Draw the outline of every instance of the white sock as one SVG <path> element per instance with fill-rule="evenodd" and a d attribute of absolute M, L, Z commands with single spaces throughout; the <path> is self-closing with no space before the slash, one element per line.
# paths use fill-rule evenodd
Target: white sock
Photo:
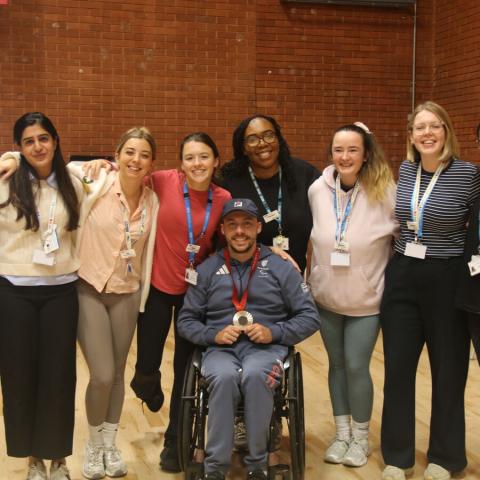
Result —
<path fill-rule="evenodd" d="M 336 425 L 336 434 L 337 438 L 341 440 L 350 441 L 351 435 L 350 419 L 350 415 L 341 415 L 339 416 L 334 416 L 334 420 Z"/>
<path fill-rule="evenodd" d="M 92 446 L 103 446 L 104 441 L 103 443 L 102 425 L 94 426 L 89 425 L 89 441 Z"/>
<path fill-rule="evenodd" d="M 115 445 L 117 431 L 118 431 L 119 424 L 118 423 L 112 424 L 113 423 L 104 422 L 103 425 L 103 441 L 105 446 L 107 447 L 111 447 Z"/>
<path fill-rule="evenodd" d="M 368 440 L 369 428 L 369 421 L 365 422 L 357 422 L 354 420 L 352 420 L 352 435 L 355 440 Z"/>

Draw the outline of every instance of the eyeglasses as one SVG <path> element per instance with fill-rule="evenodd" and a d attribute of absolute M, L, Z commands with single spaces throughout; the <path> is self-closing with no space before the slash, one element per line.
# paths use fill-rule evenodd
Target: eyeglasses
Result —
<path fill-rule="evenodd" d="M 444 127 L 444 123 L 433 123 L 429 124 L 422 124 L 414 125 L 412 129 L 415 134 L 422 134 L 426 132 L 427 130 L 435 134 L 441 132 Z"/>
<path fill-rule="evenodd" d="M 275 142 L 277 139 L 276 133 L 270 130 L 269 130 L 260 135 L 255 135 L 255 134 L 247 136 L 244 141 L 246 146 L 251 147 L 257 147 L 263 139 L 263 142 L 267 144 L 271 144 Z"/>

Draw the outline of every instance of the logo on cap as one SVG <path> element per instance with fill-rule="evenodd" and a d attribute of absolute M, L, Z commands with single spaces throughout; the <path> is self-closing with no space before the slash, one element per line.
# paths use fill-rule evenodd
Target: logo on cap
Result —
<path fill-rule="evenodd" d="M 243 206 L 242 201 L 235 201 L 234 204 L 234 208 L 241 207 Z"/>

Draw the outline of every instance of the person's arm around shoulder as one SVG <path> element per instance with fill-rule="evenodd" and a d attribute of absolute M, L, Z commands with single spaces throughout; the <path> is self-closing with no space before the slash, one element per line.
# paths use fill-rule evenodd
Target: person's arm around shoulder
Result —
<path fill-rule="evenodd" d="M 6 181 L 16 172 L 19 167 L 20 163 L 20 156 L 21 156 L 20 152 L 10 151 L 6 152 L 0 156 L 0 179 Z"/>
<path fill-rule="evenodd" d="M 286 345 L 293 345 L 303 340 L 318 331 L 320 324 L 320 318 L 308 285 L 304 281 L 301 275 L 287 262 L 283 262 L 278 265 L 279 260 L 275 266 L 275 274 L 279 282 L 282 296 L 287 308 L 290 312 L 290 316 L 287 321 L 278 322 L 271 327 L 273 343 L 280 343 Z"/>

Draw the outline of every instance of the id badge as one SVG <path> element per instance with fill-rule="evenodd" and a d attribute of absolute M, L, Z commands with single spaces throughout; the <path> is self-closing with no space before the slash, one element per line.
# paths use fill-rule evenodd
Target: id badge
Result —
<path fill-rule="evenodd" d="M 59 244 L 57 234 L 55 229 L 49 233 L 45 236 L 43 248 L 45 254 L 49 254 L 59 249 Z"/>
<path fill-rule="evenodd" d="M 187 244 L 186 251 L 190 253 L 198 253 L 200 250 L 200 246 L 195 244 L 189 244 L 191 243 Z"/>
<path fill-rule="evenodd" d="M 468 264 L 471 276 L 474 276 L 480 273 L 480 255 L 472 255 L 471 261 Z"/>
<path fill-rule="evenodd" d="M 273 246 L 279 248 L 283 250 L 289 250 L 289 240 L 288 238 L 281 235 L 279 235 L 273 238 Z"/>
<path fill-rule="evenodd" d="M 263 218 L 266 224 L 274 220 L 276 220 L 280 218 L 280 216 L 278 210 L 274 210 L 264 215 Z"/>
<path fill-rule="evenodd" d="M 186 282 L 192 285 L 197 285 L 198 273 L 195 269 L 188 267 L 185 272 L 185 278 Z"/>
<path fill-rule="evenodd" d="M 53 255 L 49 253 L 47 254 L 44 250 L 38 249 L 33 250 L 32 262 L 35 264 L 50 266 L 53 266 L 55 263 L 55 255 Z"/>
<path fill-rule="evenodd" d="M 412 242 L 408 242 L 405 249 L 404 254 L 407 256 L 420 259 L 425 259 L 427 247 L 426 246 L 419 243 Z"/>
<path fill-rule="evenodd" d="M 134 249 L 126 249 L 121 251 L 120 250 L 120 254 L 121 258 L 126 259 L 132 258 L 136 256 L 136 253 Z"/>
<path fill-rule="evenodd" d="M 348 252 L 334 251 L 331 254 L 330 266 L 349 267 L 350 265 L 350 255 Z"/>

